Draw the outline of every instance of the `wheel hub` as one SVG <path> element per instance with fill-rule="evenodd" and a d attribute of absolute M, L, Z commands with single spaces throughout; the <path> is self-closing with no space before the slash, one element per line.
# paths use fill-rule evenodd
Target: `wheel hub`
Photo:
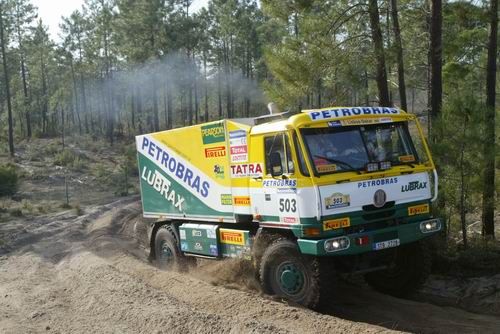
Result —
<path fill-rule="evenodd" d="M 304 284 L 304 276 L 302 272 L 296 265 L 291 263 L 288 263 L 281 266 L 278 271 L 279 275 L 279 279 L 280 285 L 284 292 L 291 294 L 295 294 L 299 292 L 302 288 Z"/>

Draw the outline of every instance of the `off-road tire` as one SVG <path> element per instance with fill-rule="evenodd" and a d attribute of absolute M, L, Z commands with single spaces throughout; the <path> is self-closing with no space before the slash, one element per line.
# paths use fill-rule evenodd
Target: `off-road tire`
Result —
<path fill-rule="evenodd" d="M 155 241 L 154 245 L 155 249 L 155 264 L 159 269 L 168 270 L 187 271 L 189 267 L 196 264 L 196 260 L 193 258 L 188 258 L 181 253 L 177 239 L 171 225 L 163 225 L 158 230 L 155 236 Z"/>
<path fill-rule="evenodd" d="M 387 269 L 380 271 L 372 272 L 365 274 L 365 280 L 374 290 L 397 297 L 404 298 L 409 297 L 415 293 L 425 282 L 430 274 L 432 265 L 432 257 L 431 250 L 427 242 L 422 240 L 422 241 L 400 246 L 395 251 L 395 256 L 393 264 Z"/>
<path fill-rule="evenodd" d="M 334 276 L 326 277 L 326 270 L 321 271 L 322 264 L 318 258 L 308 256 L 301 254 L 296 243 L 289 239 L 281 237 L 272 241 L 266 249 L 260 261 L 259 275 L 262 288 L 265 293 L 272 295 L 276 295 L 306 307 L 315 309 L 323 305 L 322 298 L 329 296 L 327 287 L 333 283 Z M 286 275 L 295 277 L 300 283 L 296 290 L 292 287 L 287 288 L 283 282 Z"/>

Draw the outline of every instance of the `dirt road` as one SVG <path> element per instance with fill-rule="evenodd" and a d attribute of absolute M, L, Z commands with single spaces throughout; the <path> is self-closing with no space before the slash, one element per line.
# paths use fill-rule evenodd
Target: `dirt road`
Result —
<path fill-rule="evenodd" d="M 0 245 L 0 333 L 187 333 L 315 333 L 358 332 L 377 333 L 398 330 L 422 333 L 500 333 L 500 317 L 473 314 L 453 308 L 442 307 L 384 296 L 363 287 L 343 283 L 330 307 L 322 314 L 274 300 L 259 293 L 244 263 L 236 261 L 229 263 L 207 262 L 190 274 L 158 271 L 146 261 L 143 246 L 143 234 L 138 197 L 124 199 L 107 205 L 86 208 L 85 215 L 77 217 L 72 211 L 46 216 L 29 221 L 19 220 L 1 224 L 0 231 L 3 241 Z"/>

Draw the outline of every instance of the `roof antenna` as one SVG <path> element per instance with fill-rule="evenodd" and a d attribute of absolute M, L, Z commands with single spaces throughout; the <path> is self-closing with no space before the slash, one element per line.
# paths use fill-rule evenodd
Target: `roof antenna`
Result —
<path fill-rule="evenodd" d="M 280 113 L 280 111 L 278 107 L 274 102 L 271 102 L 267 104 L 267 109 L 268 107 L 269 113 L 270 115 L 274 115 Z"/>

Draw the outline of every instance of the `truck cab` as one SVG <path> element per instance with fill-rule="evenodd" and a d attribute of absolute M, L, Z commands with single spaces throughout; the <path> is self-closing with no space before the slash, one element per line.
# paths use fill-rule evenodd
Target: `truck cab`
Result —
<path fill-rule="evenodd" d="M 419 240 L 440 229 L 440 221 L 431 219 L 430 207 L 437 194 L 437 174 L 421 129 L 415 116 L 393 108 L 330 108 L 318 110 L 308 110 L 286 119 L 255 126 L 250 130 L 251 160 L 265 162 L 264 176 L 251 178 L 249 182 L 253 215 L 262 227 L 290 229 L 296 237 L 301 252 L 305 254 L 327 256 L 351 255 L 394 247 Z"/>

